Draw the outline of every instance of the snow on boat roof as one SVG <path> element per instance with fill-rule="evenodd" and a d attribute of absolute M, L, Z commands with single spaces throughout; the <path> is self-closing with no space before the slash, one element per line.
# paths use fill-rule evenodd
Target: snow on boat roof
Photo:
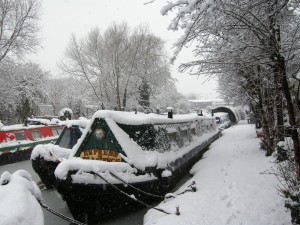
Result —
<path fill-rule="evenodd" d="M 52 119 L 51 121 L 47 119 L 33 118 L 28 118 L 27 121 L 30 122 L 36 122 L 41 124 L 27 124 L 27 126 L 24 125 L 26 124 L 22 124 L 6 125 L 0 126 L 0 131 L 4 131 L 19 130 L 29 129 L 36 128 L 44 127 L 50 125 L 60 125 L 60 123 L 61 121 L 57 119 Z"/>
<path fill-rule="evenodd" d="M 178 115 L 174 115 L 173 119 L 168 119 L 165 115 L 151 114 L 147 114 L 141 113 L 135 114 L 135 112 L 128 112 L 112 111 L 102 110 L 96 112 L 85 130 L 83 134 L 76 144 L 72 149 L 69 157 L 70 159 L 74 157 L 78 149 L 79 148 L 93 123 L 96 118 L 104 118 L 110 128 L 113 132 L 117 140 L 122 147 L 127 156 L 128 157 L 122 156 L 128 163 L 133 165 L 137 168 L 143 170 L 147 167 L 151 167 L 156 166 L 163 168 L 167 164 L 175 158 L 181 157 L 188 150 L 183 150 L 175 154 L 176 156 L 150 151 L 143 151 L 139 145 L 129 137 L 129 135 L 122 130 L 117 124 L 117 123 L 129 125 L 157 124 L 188 122 L 198 120 L 212 120 L 212 118 L 200 117 L 194 114 Z M 206 134 L 202 136 L 204 137 L 198 138 L 198 141 L 203 141 L 202 138 L 207 140 Z M 166 159 L 163 155 L 167 155 Z M 210 135 L 214 135 L 214 133 Z"/>
<path fill-rule="evenodd" d="M 95 118 L 109 118 L 116 122 L 117 123 L 127 125 L 133 125 L 154 124 L 176 123 L 195 121 L 195 120 L 199 120 L 201 118 L 195 114 L 173 115 L 173 119 L 168 118 L 166 115 L 163 115 L 151 113 L 150 114 L 140 113 L 135 114 L 135 112 L 112 111 L 106 110 L 98 110 L 93 116 L 94 117 L 90 120 L 94 121 Z M 202 120 L 204 118 L 202 117 L 201 117 Z"/>
<path fill-rule="evenodd" d="M 68 126 L 66 127 L 78 126 L 82 128 L 86 128 L 90 121 L 90 120 L 87 119 L 83 117 L 82 117 L 77 120 L 72 120 L 60 121 L 59 125 Z"/>
<path fill-rule="evenodd" d="M 1 127 L 0 131 L 5 131 L 20 130 L 29 129 L 36 128 L 45 127 L 45 125 L 32 125 L 24 126 L 24 124 L 17 124 L 13 125 L 5 126 Z"/>
<path fill-rule="evenodd" d="M 71 120 L 61 121 L 57 119 L 52 119 L 51 121 L 46 119 L 28 119 L 28 121 L 39 122 L 42 124 L 38 125 L 32 125 L 28 124 L 26 127 L 24 124 L 19 124 L 4 126 L 0 127 L 0 131 L 4 131 L 19 130 L 29 129 L 36 128 L 45 127 L 45 125 L 51 125 L 64 126 L 71 127 L 75 125 L 76 125 L 82 128 L 86 128 L 89 123 L 90 120 L 87 119 L 83 117 L 79 118 L 81 119 L 75 120 Z"/>

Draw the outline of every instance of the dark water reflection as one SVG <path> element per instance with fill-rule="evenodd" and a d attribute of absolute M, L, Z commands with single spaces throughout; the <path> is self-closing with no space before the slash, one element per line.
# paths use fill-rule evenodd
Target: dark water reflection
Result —
<path fill-rule="evenodd" d="M 146 208 L 138 209 L 134 212 L 121 215 L 116 215 L 116 217 L 102 221 L 94 225 L 129 225 L 127 224 L 134 225 L 143 225 L 143 218 L 146 213 L 148 209 Z M 44 189 L 46 190 L 42 190 L 43 199 L 47 205 L 56 211 L 64 215 L 72 218 L 72 216 L 68 209 L 67 205 L 61 198 L 60 194 L 55 190 L 50 190 Z M 33 180 L 37 182 L 40 180 L 38 176 L 32 168 L 30 159 L 27 161 L 19 162 L 17 163 L 0 166 L 0 175 L 5 171 L 12 173 L 20 169 L 27 170 L 32 176 Z M 45 221 L 44 225 L 70 225 L 70 223 L 54 215 L 47 211 L 48 210 L 43 209 Z M 175 191 L 189 179 L 191 178 L 188 174 L 182 178 L 175 188 L 171 191 Z"/>

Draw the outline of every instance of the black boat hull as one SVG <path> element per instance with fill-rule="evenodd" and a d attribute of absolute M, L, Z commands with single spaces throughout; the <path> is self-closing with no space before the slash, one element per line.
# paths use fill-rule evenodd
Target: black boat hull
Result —
<path fill-rule="evenodd" d="M 73 183 L 71 176 L 77 171 L 69 171 L 68 175 L 66 180 L 56 179 L 56 188 L 66 202 L 73 216 L 76 220 L 90 224 L 115 216 L 118 214 L 134 210 L 141 205 L 141 204 L 117 190 L 112 186 L 108 184 L 85 184 Z M 210 144 L 219 137 L 220 133 L 217 133 L 205 142 L 195 148 L 178 160 L 172 163 L 172 175 L 168 177 L 162 177 L 144 182 L 136 183 L 130 183 L 135 187 L 146 192 L 162 196 L 168 193 L 176 184 L 202 156 L 207 151 Z M 129 195 L 134 195 L 135 198 L 148 204 L 152 204 L 156 201 L 162 201 L 163 199 L 159 198 L 155 198 L 141 192 L 125 184 L 116 184 L 115 187 L 116 187 Z M 161 169 L 156 173 L 161 175 Z"/>
<path fill-rule="evenodd" d="M 24 150 L 14 152 L 10 152 L 4 153 L 0 155 L 0 166 L 7 165 L 5 164 L 10 164 L 22 161 L 29 160 L 31 155 L 32 149 L 33 148 L 29 148 Z"/>
<path fill-rule="evenodd" d="M 54 172 L 57 166 L 60 162 L 56 161 L 57 162 L 49 161 L 45 160 L 44 158 L 39 156 L 35 159 L 31 160 L 32 162 L 32 166 L 34 170 L 39 176 L 41 180 L 45 185 L 47 189 L 50 189 L 55 187 L 55 182 L 56 178 L 55 177 Z"/>

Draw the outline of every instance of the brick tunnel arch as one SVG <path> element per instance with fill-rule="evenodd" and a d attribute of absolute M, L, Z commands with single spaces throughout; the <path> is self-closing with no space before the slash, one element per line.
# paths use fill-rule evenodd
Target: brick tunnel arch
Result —
<path fill-rule="evenodd" d="M 222 112 L 228 113 L 230 119 L 232 123 L 236 123 L 240 120 L 239 119 L 237 115 L 234 110 L 233 110 L 228 107 L 223 106 L 221 107 L 217 107 L 213 109 L 214 113 L 221 112 Z"/>

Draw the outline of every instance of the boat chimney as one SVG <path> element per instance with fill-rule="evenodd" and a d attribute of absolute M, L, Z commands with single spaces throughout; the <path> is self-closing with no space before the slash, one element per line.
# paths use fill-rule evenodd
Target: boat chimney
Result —
<path fill-rule="evenodd" d="M 167 107 L 168 113 L 168 118 L 172 119 L 173 117 L 173 107 Z"/>
<path fill-rule="evenodd" d="M 214 115 L 214 110 L 213 108 L 211 114 L 213 118 Z"/>
<path fill-rule="evenodd" d="M 203 116 L 202 110 L 200 110 L 200 114 L 197 115 L 202 116 Z"/>

